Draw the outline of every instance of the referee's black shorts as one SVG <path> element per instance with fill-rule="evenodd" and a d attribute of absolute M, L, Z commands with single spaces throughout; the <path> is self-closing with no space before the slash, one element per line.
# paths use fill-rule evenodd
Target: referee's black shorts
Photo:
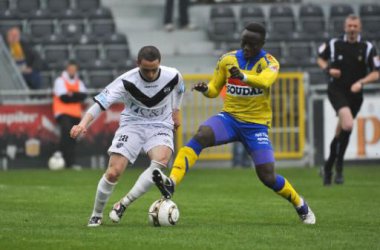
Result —
<path fill-rule="evenodd" d="M 349 107 L 351 111 L 354 118 L 356 117 L 361 107 L 363 101 L 363 97 L 362 93 L 355 94 L 351 94 L 344 91 L 340 91 L 331 89 L 328 89 L 328 96 L 329 100 L 337 114 L 338 114 L 339 109 L 343 107 Z"/>

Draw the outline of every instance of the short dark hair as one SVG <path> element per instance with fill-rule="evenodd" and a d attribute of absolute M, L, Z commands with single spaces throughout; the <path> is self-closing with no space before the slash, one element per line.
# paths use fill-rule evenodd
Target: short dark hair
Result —
<path fill-rule="evenodd" d="M 150 46 L 145 46 L 140 49 L 138 53 L 137 60 L 139 62 L 144 59 L 144 60 L 151 61 L 151 62 L 157 60 L 161 61 L 161 55 L 159 50 L 154 46 Z"/>
<path fill-rule="evenodd" d="M 262 35 L 263 39 L 265 39 L 266 35 L 266 30 L 265 26 L 261 23 L 255 22 L 251 22 L 249 23 L 245 26 L 246 31 L 247 30 L 253 32 L 260 33 L 258 34 Z"/>

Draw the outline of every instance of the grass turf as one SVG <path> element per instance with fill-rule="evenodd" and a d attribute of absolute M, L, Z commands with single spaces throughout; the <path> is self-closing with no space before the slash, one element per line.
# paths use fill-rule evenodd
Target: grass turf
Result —
<path fill-rule="evenodd" d="M 308 201 L 317 217 L 317 225 L 303 225 L 299 220 L 292 206 L 286 201 L 261 184 L 252 169 L 225 169 L 221 170 L 195 169 L 190 172 L 176 192 L 173 200 L 178 204 L 181 214 L 179 224 L 173 227 L 155 228 L 148 225 L 147 211 L 151 203 L 160 197 L 159 192 L 154 188 L 128 208 L 126 215 L 119 224 L 113 224 L 107 217 L 111 207 L 132 185 L 142 169 L 128 169 L 118 184 L 105 209 L 104 224 L 98 228 L 87 228 L 86 224 L 92 208 L 96 185 L 103 172 L 91 170 L 77 172 L 68 170 L 55 172 L 40 170 L 17 170 L 0 173 L 0 249 L 199 249 L 380 249 L 380 198 L 380 167 L 346 167 L 346 183 L 340 186 L 322 187 L 317 169 L 279 169 L 278 172 L 287 178 Z"/>

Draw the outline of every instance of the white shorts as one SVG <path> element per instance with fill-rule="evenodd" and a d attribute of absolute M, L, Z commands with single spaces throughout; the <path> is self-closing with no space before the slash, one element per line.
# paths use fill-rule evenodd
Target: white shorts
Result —
<path fill-rule="evenodd" d="M 129 125 L 123 126 L 118 128 L 112 141 L 112 144 L 108 150 L 108 154 L 114 153 L 118 153 L 126 157 L 130 161 L 128 162 L 134 163 L 142 149 L 146 153 L 154 147 L 163 145 L 168 147 L 174 152 L 173 131 L 167 127 L 161 126 L 156 126 L 147 124 L 149 125 Z"/>

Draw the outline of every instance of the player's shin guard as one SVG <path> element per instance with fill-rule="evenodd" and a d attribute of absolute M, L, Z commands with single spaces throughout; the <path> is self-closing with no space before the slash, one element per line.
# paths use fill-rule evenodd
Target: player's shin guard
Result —
<path fill-rule="evenodd" d="M 148 191 L 150 188 L 154 183 L 152 179 L 152 173 L 155 168 L 164 169 L 166 166 L 159 162 L 152 160 L 149 166 L 139 177 L 132 188 L 128 193 L 127 195 L 122 198 L 121 202 L 124 206 L 128 206 L 134 201 Z"/>
<path fill-rule="evenodd" d="M 98 184 L 97 189 L 92 216 L 95 216 L 102 217 L 104 207 L 113 191 L 114 187 L 117 183 L 112 183 L 107 180 L 105 176 L 106 175 L 103 175 Z"/>
<path fill-rule="evenodd" d="M 277 175 L 275 184 L 272 188 L 275 192 L 286 199 L 290 202 L 296 207 L 299 207 L 303 205 L 302 203 L 303 203 L 302 199 L 296 191 L 292 186 L 285 178 L 280 175 Z"/>
<path fill-rule="evenodd" d="M 170 174 L 170 178 L 174 181 L 177 186 L 182 180 L 187 171 L 193 166 L 198 159 L 198 155 L 195 150 L 191 147 L 187 146 L 183 146 L 179 151 L 176 157 Z"/>

